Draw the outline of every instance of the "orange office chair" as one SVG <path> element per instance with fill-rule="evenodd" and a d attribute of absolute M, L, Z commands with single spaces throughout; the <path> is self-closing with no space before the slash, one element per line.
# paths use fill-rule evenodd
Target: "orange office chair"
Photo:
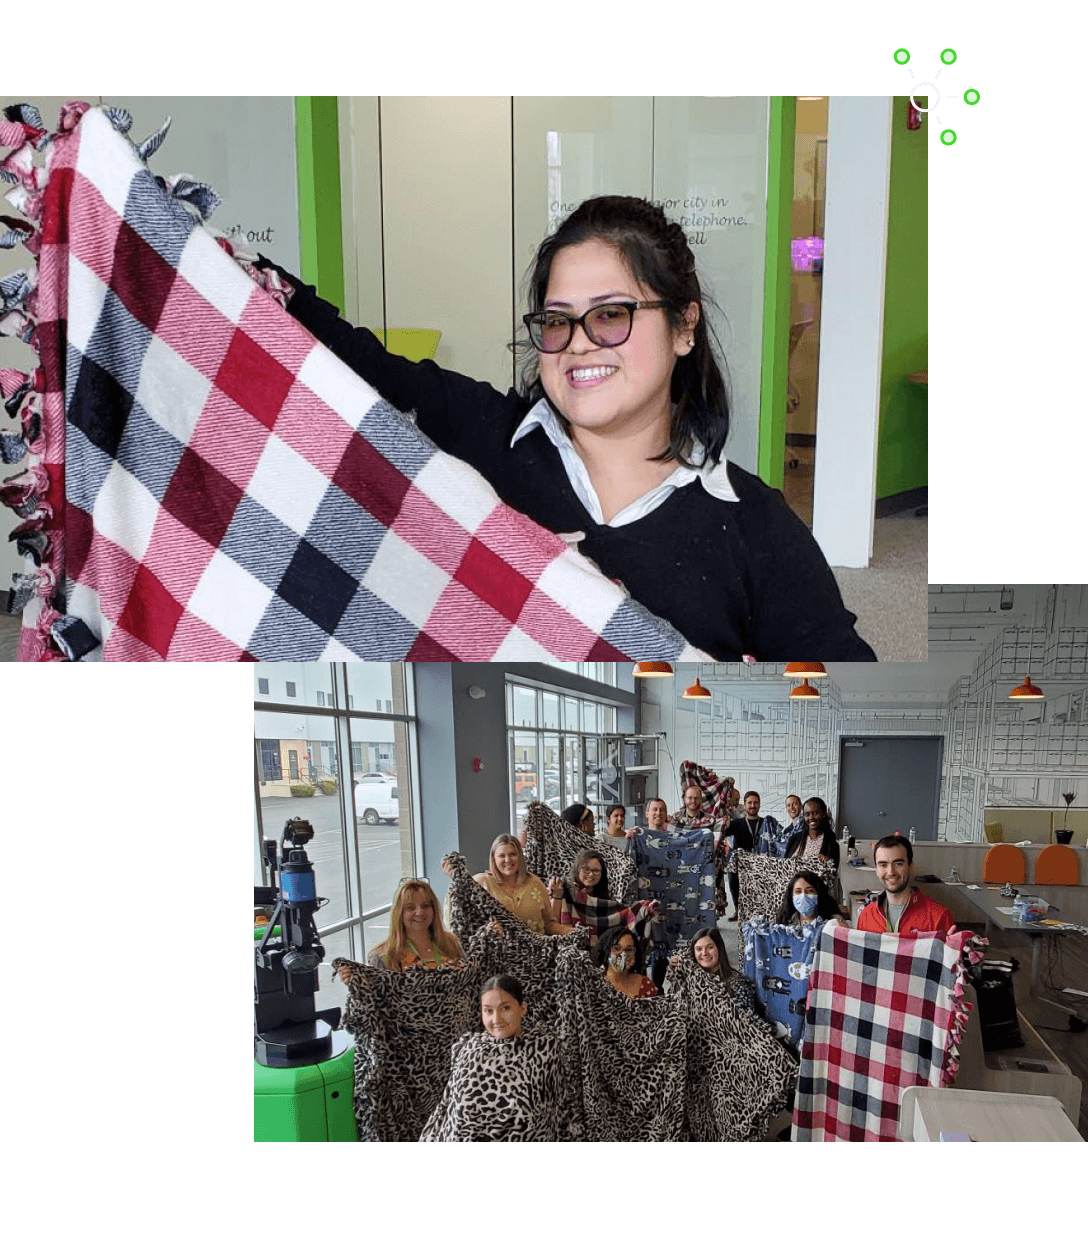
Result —
<path fill-rule="evenodd" d="M 1079 884 L 1078 855 L 1069 845 L 1050 844 L 1041 850 L 1036 860 L 1033 882 L 1037 884 L 1048 885 L 1075 886 Z"/>
<path fill-rule="evenodd" d="M 989 883 L 1020 883 L 1025 881 L 1026 864 L 1024 852 L 1012 844 L 998 843 L 991 846 L 984 857 L 983 881 Z"/>

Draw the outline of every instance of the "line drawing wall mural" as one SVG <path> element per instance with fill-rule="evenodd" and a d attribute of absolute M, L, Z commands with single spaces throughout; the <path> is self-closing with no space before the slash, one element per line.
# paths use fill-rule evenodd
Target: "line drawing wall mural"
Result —
<path fill-rule="evenodd" d="M 937 837 L 951 842 L 983 842 L 983 811 L 990 807 L 1039 807 L 1064 810 L 1063 792 L 1075 792 L 1077 808 L 1088 802 L 1088 587 L 958 587 L 930 587 L 930 664 L 829 666 L 830 677 L 818 680 L 819 701 L 791 702 L 782 664 L 699 666 L 699 678 L 712 692 L 711 700 L 684 700 L 680 696 L 695 674 L 678 664 L 674 679 L 643 681 L 641 731 L 667 730 L 675 735 L 672 749 L 662 748 L 658 790 L 674 810 L 679 804 L 678 769 L 689 758 L 761 794 L 763 812 L 784 818 L 786 794 L 821 795 L 837 818 L 840 737 L 944 736 Z M 1008 692 L 1028 675 L 1046 691 L 1043 701 L 1011 701 Z"/>

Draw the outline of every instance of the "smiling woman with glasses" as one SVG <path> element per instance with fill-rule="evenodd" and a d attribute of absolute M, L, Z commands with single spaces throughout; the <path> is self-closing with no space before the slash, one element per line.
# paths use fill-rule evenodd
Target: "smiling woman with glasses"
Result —
<path fill-rule="evenodd" d="M 586 200 L 540 245 L 529 275 L 526 339 L 513 344 L 523 360 L 520 388 L 503 394 L 484 383 L 387 353 L 371 332 L 354 329 L 285 270 L 279 273 L 296 288 L 288 309 L 305 327 L 395 406 L 415 415 L 417 426 L 442 449 L 477 468 L 504 501 L 552 531 L 573 536 L 586 556 L 652 612 L 670 622 L 693 644 L 721 660 L 874 660 L 872 651 L 854 630 L 854 617 L 845 609 L 834 577 L 810 533 L 777 492 L 724 458 L 732 409 L 705 312 L 708 304 L 686 235 L 658 206 L 639 198 L 608 196 Z"/>

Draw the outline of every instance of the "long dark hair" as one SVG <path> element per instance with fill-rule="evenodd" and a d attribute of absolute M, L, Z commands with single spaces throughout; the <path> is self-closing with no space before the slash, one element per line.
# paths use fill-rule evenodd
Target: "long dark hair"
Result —
<path fill-rule="evenodd" d="M 531 313 L 544 307 L 552 262 L 557 254 L 565 248 L 591 240 L 601 240 L 617 250 L 637 281 L 666 303 L 666 315 L 673 329 L 684 325 L 684 312 L 693 301 L 700 308 L 691 351 L 677 358 L 672 373 L 670 394 L 673 410 L 668 446 L 654 461 L 675 460 L 688 465 L 694 443 L 703 443 L 708 461 L 717 465 L 729 430 L 730 400 L 722 373 L 726 363 L 716 355 L 706 309 L 715 302 L 702 290 L 695 267 L 695 260 L 682 226 L 669 220 L 661 208 L 644 199 L 625 196 L 603 196 L 584 200 L 538 248 L 529 276 L 528 300 Z M 522 371 L 522 392 L 533 404 L 544 395 L 537 353 L 527 342 L 515 347 L 528 356 Z"/>
<path fill-rule="evenodd" d="M 802 870 L 795 875 L 786 889 L 777 919 L 777 924 L 790 924 L 796 912 L 793 902 L 794 889 L 798 881 L 803 879 L 817 890 L 816 916 L 825 920 L 842 916 L 841 910 L 828 890 L 823 880 L 816 874 L 809 870 Z"/>

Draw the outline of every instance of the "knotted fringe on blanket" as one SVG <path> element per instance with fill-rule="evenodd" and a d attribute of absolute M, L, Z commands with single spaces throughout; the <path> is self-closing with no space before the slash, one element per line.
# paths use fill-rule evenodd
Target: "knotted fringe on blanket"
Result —
<path fill-rule="evenodd" d="M 803 870 L 816 874 L 825 884 L 832 898 L 836 898 L 837 867 L 815 859 L 808 861 L 797 858 L 779 858 L 738 850 L 735 855 L 739 880 L 740 899 L 739 916 L 746 920 L 758 915 L 773 921 L 777 918 L 787 888 L 792 879 Z"/>
<path fill-rule="evenodd" d="M 699 787 L 703 796 L 703 808 L 717 820 L 727 824 L 731 819 L 729 812 L 729 792 L 731 787 L 718 777 L 715 772 L 692 761 L 686 760 L 681 763 L 679 776 L 682 796 L 686 788 L 694 786 Z"/>
<path fill-rule="evenodd" d="M 361 1141 L 418 1141 L 426 1121 L 438 1103 L 449 1075 L 452 1044 L 465 1032 L 480 1025 L 479 996 L 482 979 L 475 967 L 445 967 L 434 970 L 412 967 L 400 972 L 349 963 L 348 997 L 340 1026 L 355 1035 L 353 1105 Z M 334 970 L 346 961 L 340 958 L 332 960 Z"/>
<path fill-rule="evenodd" d="M 813 960 L 793 1128 L 794 1140 L 895 1140 L 902 1089 L 914 1085 L 943 1087 L 952 1082 L 958 1068 L 958 1046 L 971 1005 L 965 999 L 964 964 L 980 962 L 985 941 L 969 933 L 903 935 L 855 930 L 834 920 L 823 926 Z"/>
<path fill-rule="evenodd" d="M 561 1042 L 554 1031 L 538 1024 L 525 1027 L 523 1036 L 497 1040 L 480 1031 L 464 1034 L 453 1047 L 449 1078 L 420 1138 L 425 1141 L 505 1141 L 532 1142 L 582 1139 L 581 1130 L 571 1103 L 572 1085 Z"/>
<path fill-rule="evenodd" d="M 732 820 L 729 804 L 730 786 L 718 777 L 715 772 L 692 761 L 686 760 L 681 764 L 680 777 L 681 796 L 688 787 L 698 786 L 703 794 L 703 808 L 715 819 L 710 829 L 720 845 L 723 832 Z M 716 851 L 715 913 L 719 917 L 724 916 L 728 910 L 725 882 L 725 872 L 736 868 L 733 850 L 720 846 Z"/>
<path fill-rule="evenodd" d="M 3 485 L 2 497 L 24 519 L 12 536 L 28 565 L 11 590 L 11 611 L 23 610 L 19 659 L 216 660 L 605 660 L 641 658 L 707 660 L 676 631 L 638 605 L 560 538 L 507 507 L 473 469 L 443 453 L 312 337 L 238 266 L 184 203 L 210 210 L 215 194 L 189 181 L 164 182 L 144 166 L 163 132 L 136 147 L 124 134 L 132 120 L 124 112 L 73 103 L 62 110 L 58 131 L 48 134 L 31 108 L 9 109 L 0 140 L 15 147 L 0 167 L 15 189 L 6 196 L 27 220 L 10 220 L 4 243 L 22 242 L 36 258 L 35 270 L 3 280 L 2 328 L 36 348 L 40 367 L 28 374 L 4 370 L 2 398 L 21 430 L 4 438 L 3 459 L 29 458 L 29 469 Z"/>
<path fill-rule="evenodd" d="M 764 1139 L 770 1117 L 786 1106 L 797 1080 L 797 1063 L 775 1037 L 772 1029 L 752 1011 L 740 1007 L 729 986 L 716 975 L 705 972 L 686 954 L 668 969 L 667 1001 L 675 1003 L 687 1027 L 685 1095 L 685 1139 L 704 1141 L 747 1141 Z"/>
<path fill-rule="evenodd" d="M 658 997 L 631 1000 L 613 988 L 585 953 L 569 947 L 558 954 L 557 974 L 561 989 L 558 1028 L 564 1051 L 573 1062 L 576 1107 L 580 1105 L 584 1139 L 595 1141 L 669 1141 L 683 1139 L 685 1021 L 675 1001 Z"/>
<path fill-rule="evenodd" d="M 743 942 L 743 972 L 755 982 L 757 1005 L 765 1020 L 773 1025 L 780 1040 L 796 1052 L 803 1036 L 811 961 L 822 925 L 818 922 L 796 926 L 776 924 L 761 916 L 741 922 Z"/>

